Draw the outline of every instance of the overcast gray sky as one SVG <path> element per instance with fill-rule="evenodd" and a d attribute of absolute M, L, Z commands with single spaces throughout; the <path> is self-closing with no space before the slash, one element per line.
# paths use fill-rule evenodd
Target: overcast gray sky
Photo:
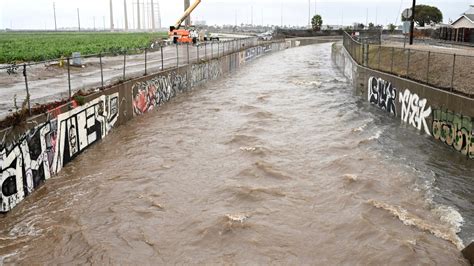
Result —
<path fill-rule="evenodd" d="M 105 27 L 110 28 L 109 15 L 109 0 L 83 0 L 79 1 L 63 0 L 0 0 L 0 29 L 6 28 L 21 29 L 54 29 L 53 8 L 53 2 L 57 3 L 56 7 L 58 28 L 65 27 L 77 27 L 77 16 L 76 9 L 80 8 L 81 28 L 92 28 L 95 22 L 97 28 L 102 28 L 105 20 Z M 202 0 L 201 4 L 193 14 L 193 19 L 204 20 L 210 25 L 219 24 L 251 23 L 253 10 L 253 24 L 269 24 L 280 25 L 282 16 L 284 25 L 308 25 L 308 0 L 206 0 Z M 410 6 L 413 0 L 316 0 L 316 12 L 322 15 L 324 24 L 342 24 L 347 25 L 357 22 L 365 23 L 368 16 L 368 21 L 384 25 L 391 23 L 399 22 L 399 11 Z M 467 10 L 470 4 L 474 4 L 474 0 L 418 0 L 417 4 L 435 5 L 443 12 L 445 22 L 458 18 L 461 13 Z M 183 0 L 153 0 L 155 3 L 159 1 L 161 10 L 162 26 L 167 27 L 175 23 L 181 14 L 183 7 Z M 117 28 L 123 28 L 124 22 L 124 0 L 113 0 L 114 20 Z M 129 19 L 129 27 L 136 26 L 136 4 L 137 0 L 127 0 Z M 315 14 L 315 0 L 311 0 L 311 15 Z M 141 4 L 151 0 L 140 0 Z"/>

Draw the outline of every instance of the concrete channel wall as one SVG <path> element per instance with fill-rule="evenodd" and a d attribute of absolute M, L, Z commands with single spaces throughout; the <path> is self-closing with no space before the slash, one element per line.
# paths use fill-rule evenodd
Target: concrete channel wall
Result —
<path fill-rule="evenodd" d="M 355 93 L 374 105 L 374 108 L 379 108 L 385 111 L 387 115 L 399 119 L 402 123 L 412 126 L 422 134 L 428 135 L 441 144 L 450 146 L 452 150 L 467 158 L 474 159 L 474 134 L 473 130 L 474 104 L 474 99 L 469 98 L 393 75 L 370 69 L 356 63 L 340 43 L 335 43 L 332 48 L 332 59 L 337 66 L 352 83 Z"/>
<path fill-rule="evenodd" d="M 71 107 L 67 105 L 58 107 L 43 114 L 30 119 L 23 123 L 0 131 L 0 212 L 7 213 L 47 180 L 60 172 L 62 168 L 95 143 L 106 137 L 117 127 L 136 117 L 155 110 L 161 105 L 169 101 L 176 95 L 211 80 L 216 79 L 225 74 L 230 73 L 246 63 L 266 54 L 293 47 L 321 42 L 321 39 L 306 40 L 299 41 L 292 38 L 292 40 L 263 44 L 215 59 L 184 66 L 146 76 L 125 82 L 87 96 L 83 105 Z"/>

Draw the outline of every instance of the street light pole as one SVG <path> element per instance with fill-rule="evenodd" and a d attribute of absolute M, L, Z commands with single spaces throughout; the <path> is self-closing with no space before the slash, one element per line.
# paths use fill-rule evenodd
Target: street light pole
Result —
<path fill-rule="evenodd" d="M 415 12 L 416 0 L 413 0 L 412 8 L 412 12 L 410 28 L 410 40 L 409 44 L 412 45 L 413 45 L 414 26 L 415 22 L 414 20 L 415 16 Z"/>

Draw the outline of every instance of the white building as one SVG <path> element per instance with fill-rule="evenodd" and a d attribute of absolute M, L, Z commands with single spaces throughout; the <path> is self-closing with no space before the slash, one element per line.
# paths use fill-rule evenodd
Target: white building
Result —
<path fill-rule="evenodd" d="M 463 13 L 461 17 L 454 21 L 451 25 L 455 28 L 457 29 L 462 28 L 467 28 L 471 29 L 474 28 L 474 5 L 471 5 L 469 9 L 464 13 Z"/>

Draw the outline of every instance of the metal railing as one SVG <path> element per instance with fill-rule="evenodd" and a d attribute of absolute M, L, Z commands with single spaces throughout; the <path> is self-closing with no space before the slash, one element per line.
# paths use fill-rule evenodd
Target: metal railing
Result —
<path fill-rule="evenodd" d="M 445 90 L 470 97 L 474 97 L 474 56 L 464 55 L 460 55 L 453 53 L 446 53 L 404 48 L 391 47 L 382 45 L 376 45 L 359 42 L 345 32 L 343 40 L 343 45 L 355 61 L 359 64 L 372 69 L 392 74 L 415 81 Z"/>
<path fill-rule="evenodd" d="M 273 43 L 279 41 L 261 41 L 254 37 L 250 37 L 219 41 L 204 42 L 197 45 L 187 44 L 174 44 L 166 46 L 159 45 L 149 48 L 124 50 L 118 53 L 105 53 L 81 56 L 81 64 L 73 65 L 74 58 L 68 57 L 58 59 L 27 63 L 6 65 L 0 67 L 0 79 L 4 79 L 0 93 L 0 118 L 19 111 L 27 109 L 30 115 L 37 105 L 47 104 L 53 101 L 65 103 L 70 103 L 74 95 L 81 90 L 88 90 L 92 89 L 99 90 L 126 80 L 205 60 L 209 60 L 259 45 Z"/>

